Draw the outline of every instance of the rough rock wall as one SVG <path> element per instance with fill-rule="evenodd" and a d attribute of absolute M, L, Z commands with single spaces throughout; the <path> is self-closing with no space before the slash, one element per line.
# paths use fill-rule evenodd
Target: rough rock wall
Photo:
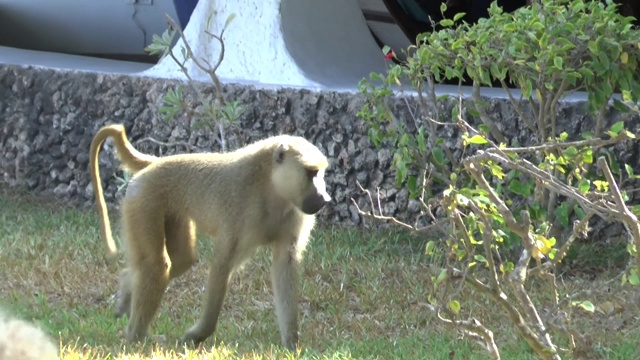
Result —
<path fill-rule="evenodd" d="M 203 150 L 219 150 L 217 137 L 204 129 L 190 130 L 188 117 L 181 117 L 167 124 L 157 113 L 163 94 L 177 85 L 176 81 L 147 78 L 13 66 L 0 66 L 0 187 L 13 187 L 55 197 L 79 206 L 94 206 L 93 192 L 88 171 L 88 150 L 93 135 L 103 124 L 125 123 L 131 142 L 142 151 L 158 155 L 190 151 L 187 146 L 161 146 L 147 138 L 151 138 L 167 143 L 185 143 Z M 304 136 L 321 148 L 329 158 L 328 189 L 335 200 L 322 213 L 323 220 L 344 224 L 359 224 L 361 220 L 350 199 L 354 198 L 361 204 L 368 203 L 355 181 L 370 189 L 381 188 L 385 213 L 409 220 L 417 212 L 417 206 L 409 200 L 407 191 L 394 189 L 394 172 L 391 167 L 392 153 L 388 148 L 373 148 L 367 136 L 367 127 L 356 115 L 364 103 L 362 96 L 349 93 L 319 92 L 297 89 L 261 90 L 248 86 L 226 85 L 227 99 L 236 99 L 245 106 L 245 111 L 234 128 L 227 135 L 229 148 L 235 148 L 270 135 L 284 133 Z M 491 100 L 490 113 L 494 115 L 505 133 L 515 136 L 526 144 L 531 137 L 505 100 Z M 107 200 L 114 205 L 120 195 L 116 178 L 118 162 L 108 145 L 100 157 L 101 171 Z M 591 126 L 581 104 L 565 103 L 559 115 L 561 130 L 577 135 Z M 441 134 L 452 149 L 460 149 L 460 141 L 455 127 L 447 127 Z M 635 145 L 621 150 L 624 160 L 638 162 L 639 148 Z M 397 98 L 397 106 L 407 112 L 405 104 L 416 105 L 413 98 Z M 201 83 L 203 91 L 210 94 L 212 89 Z M 611 114 L 612 122 L 619 115 Z"/>

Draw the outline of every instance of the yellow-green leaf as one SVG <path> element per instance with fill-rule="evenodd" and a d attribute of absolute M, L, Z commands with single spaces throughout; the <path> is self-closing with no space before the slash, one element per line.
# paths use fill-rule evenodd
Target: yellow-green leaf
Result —
<path fill-rule="evenodd" d="M 449 307 L 455 314 L 459 314 L 461 307 L 459 302 L 455 300 L 453 300 L 449 302 Z"/>
<path fill-rule="evenodd" d="M 433 252 L 435 248 L 435 241 L 431 240 L 433 241 L 429 241 L 426 245 L 425 252 L 426 255 L 430 255 L 434 253 Z"/>
<path fill-rule="evenodd" d="M 582 180 L 581 180 L 578 186 L 579 189 L 582 194 L 586 194 L 590 189 L 590 182 L 588 179 L 584 179 Z"/>
<path fill-rule="evenodd" d="M 577 306 L 585 310 L 586 311 L 593 313 L 595 310 L 595 306 L 590 301 L 586 300 L 584 301 L 577 301 L 572 303 L 573 306 Z"/>
<path fill-rule="evenodd" d="M 476 134 L 470 138 L 466 139 L 466 143 L 469 144 L 475 144 L 480 145 L 488 143 L 488 142 L 483 136 Z"/>
<path fill-rule="evenodd" d="M 465 16 L 466 13 L 462 12 L 460 13 L 456 13 L 458 14 L 454 15 L 454 21 L 456 22 Z"/>

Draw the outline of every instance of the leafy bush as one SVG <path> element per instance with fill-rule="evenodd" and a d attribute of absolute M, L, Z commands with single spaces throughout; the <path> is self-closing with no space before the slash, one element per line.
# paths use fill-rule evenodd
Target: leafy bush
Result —
<path fill-rule="evenodd" d="M 628 122 L 607 123 L 607 115 L 611 106 L 628 116 L 638 113 L 640 44 L 640 34 L 631 24 L 631 19 L 617 14 L 613 1 L 543 0 L 506 14 L 493 2 L 489 17 L 473 25 L 458 23 L 463 15 L 440 21 L 443 30 L 418 36 L 417 45 L 407 49 L 405 61 L 390 66 L 385 74 L 373 74 L 358 85 L 368 100 L 359 115 L 371 125 L 369 135 L 374 144 L 388 143 L 394 151 L 397 185 L 407 187 L 411 195 L 421 202 L 423 213 L 433 217 L 433 225 L 425 228 L 402 224 L 417 231 L 433 230 L 436 225 L 445 231 L 443 241 L 429 243 L 426 251 L 443 259 L 442 267 L 434 270 L 435 290 L 429 297 L 430 307 L 440 319 L 481 342 L 495 359 L 501 357 L 492 332 L 478 319 L 468 318 L 473 311 L 461 307 L 458 286 L 467 286 L 478 294 L 477 302 L 483 297 L 501 306 L 519 334 L 542 359 L 558 359 L 561 352 L 589 352 L 590 345 L 571 324 L 571 313 L 576 306 L 588 311 L 595 310 L 586 293 L 558 294 L 553 268 L 561 262 L 573 242 L 587 233 L 589 222 L 593 217 L 622 222 L 630 234 L 627 248 L 632 260 L 620 279 L 638 285 L 640 227 L 635 215 L 626 204 L 629 198 L 621 184 L 638 178 L 631 166 L 620 163 L 614 146 L 625 141 L 636 141 L 636 134 L 626 128 Z M 501 85 L 526 133 L 526 144 L 507 137 L 502 130 L 505 126 L 489 115 L 483 86 Z M 586 91 L 591 119 L 584 119 L 581 127 L 590 129 L 574 139 L 562 131 L 557 116 L 561 100 L 576 90 Z M 411 119 L 400 119 L 388 103 L 395 90 L 407 84 L 417 93 L 419 107 Z M 450 112 L 443 110 L 451 99 L 436 94 L 435 83 L 446 80 L 466 78 L 472 81 L 471 97 L 464 99 L 461 91 Z M 532 301 L 525 284 L 535 277 L 548 281 L 545 290 L 555 292 L 555 303 L 544 310 Z M 457 147 L 444 140 L 442 133 L 461 132 Z M 437 219 L 438 208 L 445 216 Z"/>

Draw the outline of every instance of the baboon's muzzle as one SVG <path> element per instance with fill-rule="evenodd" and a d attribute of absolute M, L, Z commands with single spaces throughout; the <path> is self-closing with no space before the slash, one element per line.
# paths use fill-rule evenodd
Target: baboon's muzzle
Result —
<path fill-rule="evenodd" d="M 321 210 L 331 199 L 329 195 L 325 192 L 319 193 L 307 196 L 303 201 L 301 208 L 302 212 L 306 214 L 311 215 L 315 214 Z"/>

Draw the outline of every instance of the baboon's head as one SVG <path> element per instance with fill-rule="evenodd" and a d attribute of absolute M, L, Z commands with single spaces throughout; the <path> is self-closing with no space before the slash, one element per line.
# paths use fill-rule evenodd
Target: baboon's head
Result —
<path fill-rule="evenodd" d="M 279 196 L 289 201 L 304 213 L 311 215 L 321 210 L 331 199 L 326 190 L 324 176 L 328 163 L 327 159 L 318 148 L 303 138 L 291 136 L 282 136 L 279 143 L 275 148 L 273 158 L 272 183 Z"/>

